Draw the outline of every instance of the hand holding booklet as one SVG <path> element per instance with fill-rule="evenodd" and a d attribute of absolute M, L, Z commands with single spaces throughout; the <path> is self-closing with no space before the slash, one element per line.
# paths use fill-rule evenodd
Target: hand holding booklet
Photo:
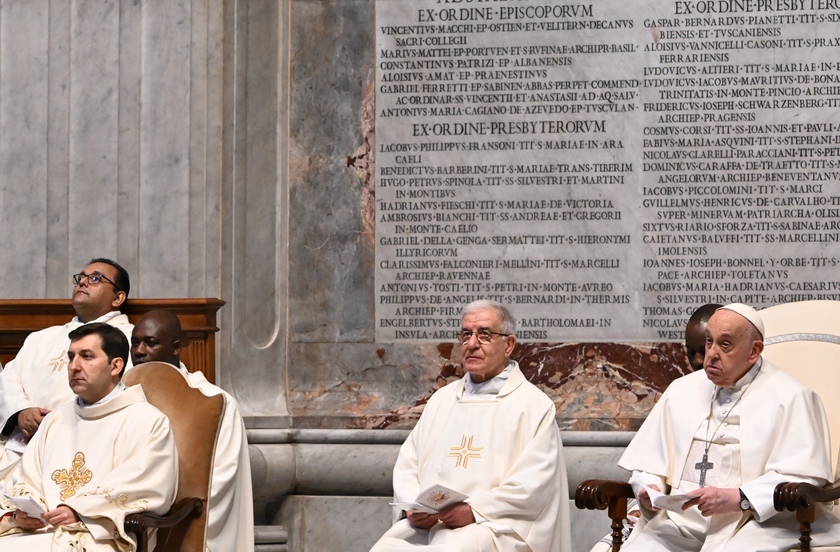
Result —
<path fill-rule="evenodd" d="M 458 503 L 463 502 L 468 498 L 468 496 L 438 484 L 436 484 L 421 492 L 417 497 L 414 502 L 395 502 L 390 504 L 407 511 L 423 513 L 436 513 Z"/>
<path fill-rule="evenodd" d="M 5 497 L 15 508 L 26 513 L 29 517 L 40 518 L 42 514 L 46 513 L 46 509 L 32 496 L 30 495 L 19 497 L 14 497 L 6 494 Z"/>
<path fill-rule="evenodd" d="M 21 454 L 25 451 L 28 443 L 28 440 L 23 436 L 22 432 L 18 429 L 16 429 L 12 436 L 7 440 L 5 445 L 5 449 Z"/>
<path fill-rule="evenodd" d="M 682 511 L 682 506 L 687 502 L 695 497 L 686 494 L 676 495 L 666 495 L 648 486 L 644 487 L 647 491 L 653 506 L 657 508 L 664 509 L 669 511 L 678 512 Z"/>

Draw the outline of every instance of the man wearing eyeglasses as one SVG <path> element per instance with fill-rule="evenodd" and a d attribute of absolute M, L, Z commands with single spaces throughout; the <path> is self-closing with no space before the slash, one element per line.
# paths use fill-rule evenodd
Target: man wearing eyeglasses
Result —
<path fill-rule="evenodd" d="M 424 513 L 414 506 L 396 507 L 395 513 L 402 517 L 374 546 L 371 552 L 391 552 L 421 549 L 428 552 L 468 551 L 533 552 L 567 552 L 571 550 L 566 472 L 553 402 L 541 391 L 525 379 L 516 361 L 509 360 L 516 343 L 514 318 L 505 306 L 491 301 L 477 301 L 464 308 L 459 338 L 465 376 L 432 395 L 414 429 L 400 450 L 393 477 L 395 503 L 413 503 L 421 492 L 437 484 L 467 496 L 463 501 L 433 513 Z"/>
<path fill-rule="evenodd" d="M 65 325 L 47 328 L 29 335 L 18 354 L 0 373 L 0 447 L 0 478 L 4 477 L 16 464 L 28 441 L 35 433 L 46 415 L 74 395 L 67 383 L 68 350 L 70 343 L 69 332 L 85 324 L 96 322 L 104 322 L 120 329 L 130 339 L 133 327 L 120 309 L 128 296 L 130 285 L 128 273 L 123 267 L 109 259 L 97 258 L 90 261 L 82 272 L 73 276 L 74 285 L 72 299 L 76 317 Z"/>

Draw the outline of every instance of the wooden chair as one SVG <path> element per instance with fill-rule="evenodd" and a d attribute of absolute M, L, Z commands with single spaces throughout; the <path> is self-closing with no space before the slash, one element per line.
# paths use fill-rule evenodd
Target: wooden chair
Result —
<path fill-rule="evenodd" d="M 179 481 L 174 505 L 166 515 L 160 516 L 143 513 L 128 515 L 125 523 L 126 531 L 134 535 L 138 543 L 138 552 L 148 552 L 148 529 L 157 527 L 157 543 L 154 552 L 205 552 L 205 545 L 207 525 L 207 501 L 209 496 L 214 452 L 224 408 L 224 399 L 221 394 L 209 397 L 189 386 L 186 380 L 177 369 L 167 363 L 151 362 L 133 368 L 126 372 L 122 380 L 128 386 L 140 384 L 149 402 L 169 418 L 179 457 Z"/>
<path fill-rule="evenodd" d="M 829 370 L 840 370 L 840 301 L 805 301 L 771 307 L 760 312 L 765 325 L 765 358 L 803 383 L 818 392 L 825 405 L 830 427 L 831 442 L 840 443 L 840 378 Z M 815 503 L 840 500 L 840 468 L 835 457 L 837 481 L 824 489 L 801 483 L 783 483 L 776 488 L 774 498 L 775 506 L 778 511 L 786 510 L 795 512 L 800 528 L 800 549 L 804 552 L 812 550 L 810 524 L 815 520 Z M 622 543 L 621 532 L 626 514 L 626 499 L 633 496 L 632 488 L 625 481 L 587 480 L 580 484 L 575 495 L 575 504 L 578 509 L 607 510 L 611 523 L 613 541 L 612 552 L 619 552 Z"/>
<path fill-rule="evenodd" d="M 575 494 L 575 504 L 578 509 L 606 510 L 611 521 L 612 539 L 612 552 L 618 552 L 623 542 L 622 537 L 622 532 L 624 521 L 627 515 L 627 499 L 635 497 L 631 485 L 625 481 L 601 480 L 594 479 L 583 481 L 578 487 Z"/>

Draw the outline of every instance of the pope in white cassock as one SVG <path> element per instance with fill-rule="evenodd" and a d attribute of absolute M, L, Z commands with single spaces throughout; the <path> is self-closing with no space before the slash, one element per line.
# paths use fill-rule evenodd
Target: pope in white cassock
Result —
<path fill-rule="evenodd" d="M 758 313 L 744 304 L 729 304 L 720 309 L 707 321 L 704 369 L 676 380 L 666 390 L 620 460 L 619 466 L 634 471 L 630 481 L 642 507 L 642 519 L 622 550 L 629 552 L 689 551 L 765 552 L 786 550 L 797 543 L 790 528 L 798 528 L 792 513 L 777 513 L 773 505 L 773 491 L 779 482 L 800 481 L 823 486 L 831 476 L 830 450 L 827 421 L 819 396 L 762 358 L 764 326 Z M 654 509 L 647 488 L 673 495 L 688 494 L 691 499 L 675 511 Z"/>
<path fill-rule="evenodd" d="M 0 374 L 0 426 L 3 436 L 0 440 L 0 479 L 4 478 L 16 465 L 28 440 L 35 434 L 45 415 L 72 397 L 73 393 L 67 384 L 66 370 L 68 363 L 69 332 L 87 323 L 103 322 L 121 329 L 128 339 L 132 329 L 127 317 L 118 310 L 128 297 L 130 284 L 128 274 L 123 267 L 110 259 L 93 259 L 82 272 L 73 276 L 74 284 L 72 303 L 77 316 L 63 326 L 55 326 L 30 334 L 14 359 L 7 364 Z"/>
<path fill-rule="evenodd" d="M 29 497 L 46 511 L 41 516 L 24 514 L 25 507 L 8 498 L 1 500 L 0 548 L 5 552 L 133 551 L 136 547 L 134 541 L 124 530 L 125 515 L 136 512 L 165 513 L 173 501 L 177 485 L 178 463 L 175 445 L 167 417 L 147 402 L 140 386 L 126 387 L 119 381 L 128 355 L 128 341 L 120 330 L 106 324 L 87 324 L 71 332 L 68 372 L 70 386 L 76 396 L 46 416 L 6 486 L 13 498 Z"/>
<path fill-rule="evenodd" d="M 178 316 L 168 311 L 154 309 L 138 319 L 131 336 L 131 357 L 135 365 L 153 361 L 169 363 L 180 370 L 191 387 L 198 389 L 207 396 L 222 394 L 225 400 L 224 412 L 214 454 L 210 489 L 206 548 L 207 552 L 254 552 L 254 528 L 253 497 L 248 446 L 244 424 L 236 401 L 232 396 L 213 384 L 209 383 L 201 372 L 189 373 L 180 360 L 184 337 Z"/>
<path fill-rule="evenodd" d="M 555 406 L 546 395 L 525 379 L 516 362 L 509 359 L 515 345 L 515 320 L 507 308 L 493 301 L 476 301 L 464 309 L 460 339 L 466 376 L 437 391 L 429 400 L 419 421 L 400 450 L 393 477 L 395 502 L 413 502 L 420 492 L 438 483 L 468 496 L 466 500 L 433 514 L 408 511 L 372 548 L 372 552 L 416 551 L 439 552 L 465 551 L 534 552 L 567 552 L 571 551 L 567 481 L 560 436 L 555 420 Z"/>

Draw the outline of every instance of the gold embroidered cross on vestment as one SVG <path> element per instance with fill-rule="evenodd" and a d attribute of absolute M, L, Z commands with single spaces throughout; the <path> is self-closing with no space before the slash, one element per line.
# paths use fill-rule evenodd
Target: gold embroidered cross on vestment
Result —
<path fill-rule="evenodd" d="M 69 472 L 64 469 L 55 470 L 52 474 L 51 479 L 60 486 L 61 490 L 60 497 L 62 501 L 66 500 L 74 496 L 77 490 L 86 484 L 91 481 L 93 473 L 85 467 L 85 455 L 81 452 L 77 452 L 72 462 L 72 468 Z"/>
<path fill-rule="evenodd" d="M 474 447 L 473 442 L 474 436 L 467 437 L 462 435 L 462 440 L 459 446 L 450 448 L 451 452 L 447 456 L 456 458 L 456 467 L 462 467 L 467 468 L 467 463 L 470 458 L 481 458 L 480 450 L 481 452 L 484 447 Z"/>

